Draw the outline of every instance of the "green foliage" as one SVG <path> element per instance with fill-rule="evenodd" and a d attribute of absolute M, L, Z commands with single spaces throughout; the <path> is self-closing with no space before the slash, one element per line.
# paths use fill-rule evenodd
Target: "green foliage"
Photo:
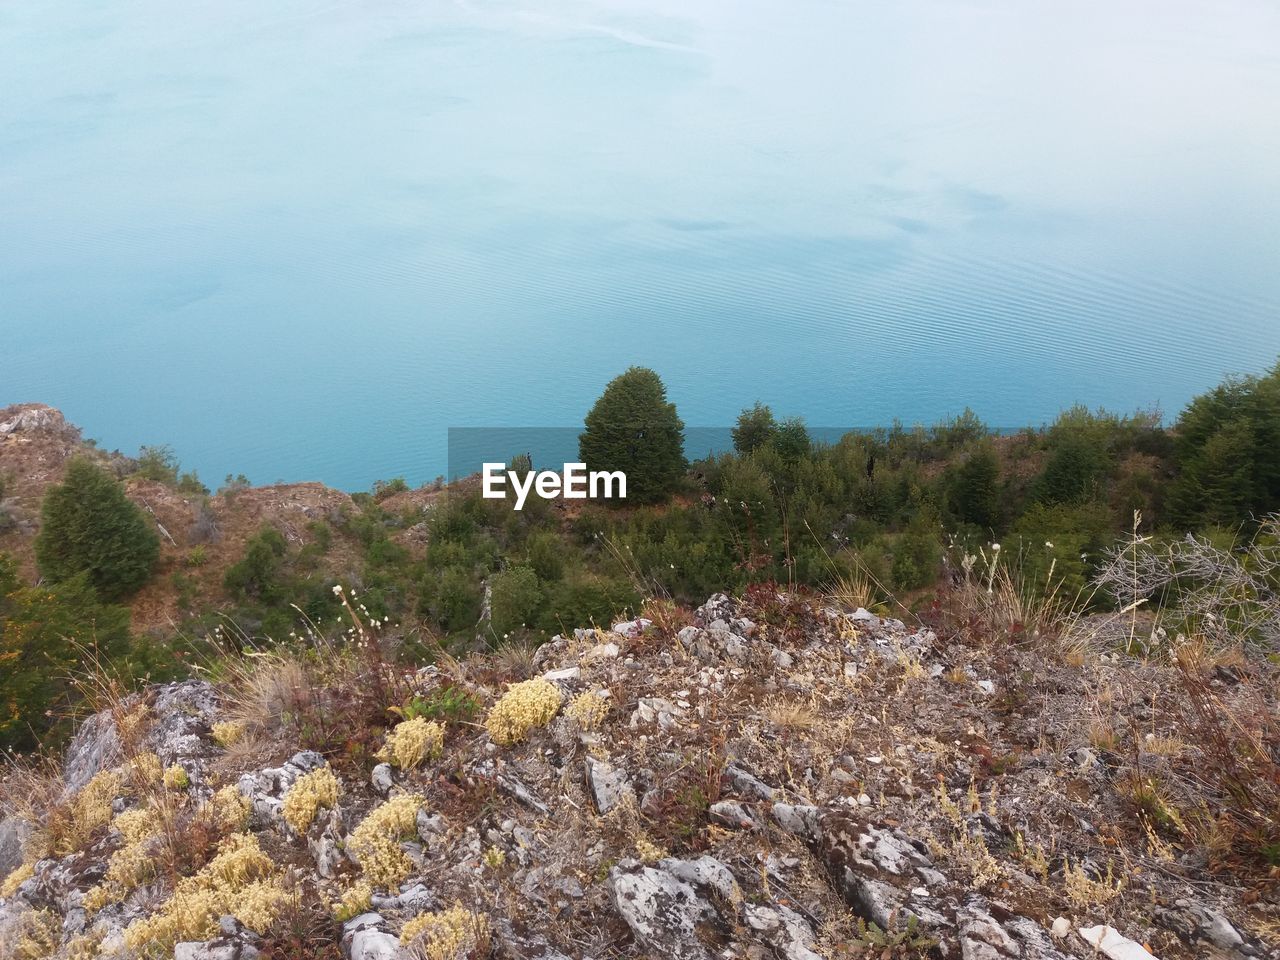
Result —
<path fill-rule="evenodd" d="M 159 554 L 159 540 L 145 514 L 126 497 L 119 482 L 86 459 L 73 459 L 68 465 L 63 482 L 48 489 L 42 507 L 42 525 L 35 542 L 36 561 L 43 576 L 54 582 L 64 582 L 82 573 L 104 601 L 115 601 L 139 590 L 149 580 Z"/>
<path fill-rule="evenodd" d="M 999 462 L 993 447 L 990 443 L 985 443 L 972 450 L 953 471 L 949 478 L 947 494 L 947 506 L 952 514 L 959 522 L 987 529 L 997 528 L 999 519 Z"/>
<path fill-rule="evenodd" d="M 180 473 L 180 463 L 169 445 L 142 446 L 135 462 L 135 475 L 170 486 L 185 494 L 200 496 L 208 495 L 209 490 L 199 479 L 195 472 Z"/>
<path fill-rule="evenodd" d="M 494 574 L 490 581 L 491 627 L 496 636 L 502 637 L 522 628 L 533 625 L 545 596 L 535 572 L 527 566 L 516 566 Z"/>
<path fill-rule="evenodd" d="M 1047 504 L 1035 503 L 1013 525 L 1010 538 L 1006 543 L 1006 561 L 1021 564 L 1021 581 L 1042 595 L 1056 590 L 1063 598 L 1083 597 L 1087 592 L 1089 579 L 1101 557 L 1102 549 L 1114 540 L 1118 532 L 1112 525 L 1106 508 L 1100 504 Z"/>
<path fill-rule="evenodd" d="M 390 497 L 400 493 L 406 492 L 410 489 L 404 477 L 397 477 L 387 481 L 380 480 L 375 482 L 373 492 L 373 497 L 376 502 L 380 502 Z"/>
<path fill-rule="evenodd" d="M 857 920 L 858 932 L 856 947 L 861 954 L 873 951 L 871 955 L 883 958 L 902 957 L 925 957 L 937 944 L 937 940 L 928 936 L 920 929 L 918 917 L 908 914 L 907 922 L 901 930 L 887 931 L 861 918 Z"/>
<path fill-rule="evenodd" d="M 923 515 L 896 539 L 892 549 L 891 581 L 895 588 L 906 591 L 930 585 L 936 581 L 941 561 L 942 549 L 937 528 Z"/>
<path fill-rule="evenodd" d="M 777 425 L 772 412 L 768 406 L 756 402 L 752 408 L 743 410 L 739 415 L 736 426 L 732 429 L 732 438 L 735 450 L 740 454 L 749 454 L 757 449 L 769 445 L 777 431 Z"/>
<path fill-rule="evenodd" d="M 428 574 L 422 585 L 417 607 L 419 615 L 434 621 L 443 630 L 448 633 L 474 627 L 480 618 L 482 601 L 481 583 L 473 573 L 461 566 L 449 566 L 439 573 Z"/>
<path fill-rule="evenodd" d="M 1266 514 L 1280 509 L 1280 363 L 1264 377 L 1233 378 L 1191 402 L 1178 419 L 1175 431 L 1175 446 L 1180 473 L 1169 495 L 1173 523 L 1182 528 L 1197 528 L 1214 524 L 1231 525 L 1259 520 Z"/>
<path fill-rule="evenodd" d="M 415 695 L 401 707 L 392 707 L 391 711 L 406 721 L 421 717 L 433 721 L 464 723 L 473 720 L 484 706 L 476 696 L 458 687 L 447 685 L 432 690 L 426 697 Z"/>
<path fill-rule="evenodd" d="M 275 528 L 265 527 L 247 544 L 244 557 L 229 568 L 224 576 L 224 586 L 232 597 L 240 601 L 254 600 L 270 604 L 284 598 L 286 592 L 280 575 L 288 547 L 283 537 Z"/>
<path fill-rule="evenodd" d="M 589 574 L 580 574 L 572 578 L 547 586 L 547 598 L 538 622 L 539 629 L 548 634 L 565 632 L 587 624 L 605 625 L 628 609 L 634 608 L 638 601 L 636 591 L 624 580 Z"/>
<path fill-rule="evenodd" d="M 1280 507 L 1280 365 L 1276 365 L 1265 377 L 1231 379 L 1190 402 L 1181 415 L 1174 431 L 1179 474 L 1169 494 L 1173 524 L 1183 527 L 1252 524 Z"/>
<path fill-rule="evenodd" d="M 105 664 L 128 649 L 129 612 L 124 607 L 101 604 L 85 572 L 50 587 L 24 587 L 19 584 L 12 560 L 0 553 L 0 750 L 34 748 L 52 727 L 64 727 L 80 697 L 71 680 L 73 673 L 86 670 L 86 650 Z"/>
<path fill-rule="evenodd" d="M 798 417 L 792 417 L 780 422 L 771 440 L 771 445 L 785 464 L 792 464 L 809 455 L 812 443 L 803 419 Z"/>
<path fill-rule="evenodd" d="M 602 395 L 585 418 L 585 429 L 579 439 L 579 456 L 590 471 L 623 471 L 627 478 L 627 501 L 639 503 L 650 503 L 663 499 L 673 491 L 686 470 L 683 448 L 683 425 L 674 405 L 667 401 L 665 387 L 656 373 L 646 368 L 633 367 L 609 383 Z"/>
<path fill-rule="evenodd" d="M 135 474 L 143 478 L 175 487 L 178 481 L 179 463 L 171 447 L 167 445 L 142 446 L 136 459 Z"/>
<path fill-rule="evenodd" d="M 565 567 L 565 544 L 554 533 L 544 530 L 539 530 L 530 535 L 526 545 L 528 564 L 542 582 L 551 582 L 559 580 L 563 576 Z"/>

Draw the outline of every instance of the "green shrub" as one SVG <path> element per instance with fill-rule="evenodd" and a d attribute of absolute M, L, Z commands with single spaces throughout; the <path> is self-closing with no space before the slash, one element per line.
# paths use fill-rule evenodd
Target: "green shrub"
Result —
<path fill-rule="evenodd" d="M 771 410 L 768 406 L 756 402 L 752 408 L 743 410 L 739 415 L 736 426 L 732 429 L 732 437 L 735 450 L 741 454 L 748 454 L 769 444 L 777 431 L 777 425 Z"/>
<path fill-rule="evenodd" d="M 283 537 L 275 528 L 265 527 L 247 544 L 244 557 L 228 569 L 224 577 L 224 586 L 232 597 L 240 601 L 255 600 L 265 603 L 272 603 L 282 600 L 286 592 L 280 575 L 288 547 Z"/>
<path fill-rule="evenodd" d="M 536 574 L 528 566 L 517 566 L 494 574 L 490 580 L 491 628 L 497 636 L 502 637 L 523 627 L 532 626 L 536 621 L 539 608 L 545 597 Z"/>
<path fill-rule="evenodd" d="M 627 501 L 647 504 L 663 499 L 673 491 L 687 468 L 682 448 L 684 426 L 673 404 L 667 401 L 665 387 L 655 371 L 640 367 L 633 367 L 610 382 L 585 419 L 585 428 L 579 439 L 579 457 L 590 471 L 623 471 L 627 479 Z"/>
<path fill-rule="evenodd" d="M 549 531 L 536 531 L 529 536 L 526 546 L 529 564 L 541 582 L 551 582 L 559 580 L 564 574 L 566 546 L 562 539 Z"/>
<path fill-rule="evenodd" d="M 0 553 L 0 750 L 34 748 L 52 727 L 65 725 L 80 697 L 71 677 L 87 668 L 85 650 L 105 664 L 128 648 L 129 613 L 124 607 L 101 604 L 85 572 L 49 587 L 22 587 L 17 580 L 15 566 L 7 556 Z"/>
<path fill-rule="evenodd" d="M 947 505 L 953 516 L 960 522 L 986 529 L 994 529 L 999 523 L 999 463 L 993 447 L 988 443 L 973 449 L 954 470 L 949 479 L 947 493 Z"/>
<path fill-rule="evenodd" d="M 937 578 L 942 556 L 942 549 L 938 533 L 926 518 L 922 518 L 897 538 L 893 545 L 890 575 L 894 587 L 900 590 L 912 590 L 932 584 Z"/>
<path fill-rule="evenodd" d="M 126 497 L 122 486 L 104 470 L 79 457 L 69 462 L 63 482 L 50 488 L 43 499 L 41 527 L 34 546 L 41 575 L 54 582 L 63 582 L 83 573 L 102 599 L 110 602 L 128 596 L 142 587 L 149 579 L 159 555 L 159 539 L 146 515 Z"/>

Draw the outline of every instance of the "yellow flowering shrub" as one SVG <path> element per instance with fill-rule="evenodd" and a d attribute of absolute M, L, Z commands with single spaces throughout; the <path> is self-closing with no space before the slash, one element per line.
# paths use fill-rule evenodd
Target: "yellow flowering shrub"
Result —
<path fill-rule="evenodd" d="M 388 800 L 371 811 L 352 832 L 346 845 L 360 863 L 364 876 L 377 888 L 392 890 L 413 873 L 414 864 L 400 847 L 400 842 L 415 837 L 417 812 L 423 807 L 424 797 L 416 794 L 402 794 Z"/>
<path fill-rule="evenodd" d="M 160 783 L 163 777 L 163 766 L 159 756 L 152 752 L 136 755 L 128 765 L 131 781 L 140 788 L 145 788 Z"/>
<path fill-rule="evenodd" d="M 62 952 L 63 960 L 96 960 L 99 956 L 99 950 L 103 937 L 102 932 L 92 932 L 88 934 L 75 937 L 64 945 Z"/>
<path fill-rule="evenodd" d="M 52 812 L 47 826 L 48 840 L 46 847 L 54 854 L 65 855 L 83 848 L 96 833 L 112 820 L 114 799 L 122 793 L 124 784 L 121 774 L 115 771 L 101 771 L 92 778 L 70 802 Z"/>
<path fill-rule="evenodd" d="M 592 731 L 600 726 L 608 712 L 608 704 L 606 700 L 595 692 L 586 692 L 574 697 L 565 713 L 584 731 Z"/>
<path fill-rule="evenodd" d="M 299 834 L 305 833 L 313 822 L 321 808 L 333 808 L 337 802 L 340 784 L 328 765 L 300 776 L 290 788 L 283 801 L 282 815 L 291 828 Z"/>
<path fill-rule="evenodd" d="M 543 678 L 536 678 L 511 685 L 501 699 L 491 709 L 486 720 L 486 727 L 494 742 L 503 745 L 510 745 L 524 740 L 532 728 L 545 726 L 552 720 L 561 706 L 562 698 L 558 687 Z"/>
<path fill-rule="evenodd" d="M 112 828 L 121 834 L 125 843 L 111 854 L 103 881 L 89 890 L 85 895 L 84 906 L 89 913 L 94 913 L 110 903 L 117 902 L 155 875 L 156 865 L 154 841 L 161 832 L 162 824 L 155 810 L 149 807 L 136 807 L 119 814 L 112 822 Z"/>
<path fill-rule="evenodd" d="M 255 933 L 265 931 L 291 896 L 279 875 L 273 874 L 272 861 L 260 848 L 256 836 L 242 833 L 232 835 L 223 841 L 216 855 L 195 875 L 180 880 L 171 898 L 155 913 L 132 923 L 124 931 L 125 947 L 134 952 L 169 953 L 178 941 L 208 940 L 217 933 L 219 917 L 230 914 Z"/>
<path fill-rule="evenodd" d="M 17 890 L 19 886 L 34 875 L 34 864 L 30 862 L 24 862 L 7 875 L 3 882 L 0 882 L 0 899 L 11 897 Z"/>
<path fill-rule="evenodd" d="M 46 960 L 56 952 L 61 939 L 62 927 L 61 919 L 51 911 L 43 909 L 25 913 L 8 933 L 13 937 L 10 956 L 15 960 Z"/>
<path fill-rule="evenodd" d="M 373 891 L 372 886 L 367 879 L 360 879 L 344 891 L 337 902 L 333 903 L 331 907 L 333 918 L 340 923 L 345 923 L 355 917 L 369 910 Z"/>
<path fill-rule="evenodd" d="M 422 914 L 407 921 L 402 929 L 401 943 L 411 947 L 414 956 L 426 960 L 475 960 L 487 956 L 490 942 L 490 926 L 485 916 L 456 905 L 446 910 Z"/>
<path fill-rule="evenodd" d="M 385 744 L 378 754 L 378 759 L 389 762 L 402 769 L 411 769 L 421 764 L 424 760 L 437 758 L 443 749 L 444 727 L 440 723 L 418 717 L 398 724 L 387 736 Z"/>
<path fill-rule="evenodd" d="M 190 784 L 189 776 L 184 768 L 178 764 L 174 764 L 165 769 L 163 776 L 163 782 L 165 787 L 172 790 L 184 790 L 188 788 Z"/>
<path fill-rule="evenodd" d="M 246 731 L 246 724 L 242 721 L 221 721 L 213 724 L 211 729 L 212 737 L 217 744 L 225 748 L 233 745 L 242 740 Z"/>
<path fill-rule="evenodd" d="M 219 788 L 206 803 L 205 811 L 215 826 L 222 830 L 238 832 L 244 829 L 248 824 L 251 812 L 251 803 L 234 784 Z"/>

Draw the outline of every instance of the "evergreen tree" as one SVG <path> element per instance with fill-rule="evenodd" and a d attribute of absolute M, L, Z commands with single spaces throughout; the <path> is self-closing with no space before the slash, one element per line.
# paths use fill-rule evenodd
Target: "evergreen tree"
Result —
<path fill-rule="evenodd" d="M 1193 399 L 1180 416 L 1175 429 L 1175 452 L 1179 474 L 1170 492 L 1170 508 L 1174 524 L 1187 529 L 1212 524 L 1231 526 L 1256 520 L 1280 509 L 1280 363 L 1264 377 L 1231 378 L 1210 391 Z"/>
<path fill-rule="evenodd" d="M 772 445 L 785 464 L 793 464 L 808 456 L 811 450 L 811 440 L 803 419 L 798 417 L 792 417 L 782 421 L 772 439 Z"/>
<path fill-rule="evenodd" d="M 736 426 L 732 429 L 732 437 L 735 450 L 741 454 L 748 454 L 755 450 L 768 444 L 773 440 L 778 428 L 771 409 L 766 405 L 756 402 L 752 408 L 743 410 L 739 415 Z"/>
<path fill-rule="evenodd" d="M 602 395 L 585 418 L 585 429 L 579 439 L 579 456 L 589 471 L 623 471 L 627 478 L 627 499 L 642 503 L 660 500 L 672 492 L 687 466 L 683 451 L 683 425 L 674 405 L 667 401 L 665 388 L 657 374 L 648 368 L 633 367 L 609 383 Z"/>
<path fill-rule="evenodd" d="M 67 719 L 79 697 L 71 679 L 74 672 L 84 668 L 84 648 L 106 661 L 127 648 L 129 614 L 125 608 L 100 603 L 84 572 L 52 587 L 21 587 L 10 558 L 0 553 L 0 750 L 34 748 L 50 728 Z"/>
<path fill-rule="evenodd" d="M 36 560 L 42 575 L 53 582 L 63 582 L 83 572 L 103 601 L 115 601 L 139 590 L 149 579 L 159 554 L 159 540 L 145 514 L 126 497 L 120 482 L 87 460 L 78 458 L 69 463 L 63 483 L 49 488 L 43 503 L 41 528 L 35 542 Z"/>
<path fill-rule="evenodd" d="M 999 463 L 994 451 L 989 444 L 983 444 L 973 451 L 956 469 L 951 480 L 947 504 L 956 518 L 962 522 L 990 529 L 996 527 L 999 515 L 999 491 L 998 487 Z"/>

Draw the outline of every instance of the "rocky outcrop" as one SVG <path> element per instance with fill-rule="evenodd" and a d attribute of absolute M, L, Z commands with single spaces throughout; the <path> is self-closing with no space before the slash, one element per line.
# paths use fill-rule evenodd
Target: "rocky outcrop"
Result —
<path fill-rule="evenodd" d="M 123 769 L 124 756 L 141 748 L 187 773 L 189 783 L 164 795 L 173 810 L 190 811 L 230 790 L 249 806 L 245 830 L 308 903 L 326 905 L 354 896 L 340 921 L 317 909 L 330 948 L 349 960 L 408 960 L 400 933 L 416 917 L 472 911 L 484 918 L 484 936 L 456 935 L 458 943 L 487 944 L 492 957 L 527 960 L 639 955 L 684 960 L 795 960 L 892 955 L 968 960 L 1077 960 L 1098 955 L 1136 960 L 1146 941 L 1166 960 L 1261 958 L 1274 955 L 1240 920 L 1242 906 L 1197 895 L 1203 887 L 1125 876 L 1134 889 L 1103 913 L 1065 898 L 1062 877 L 1068 857 L 1104 885 L 1097 795 L 1110 787 L 1100 762 L 1081 764 L 1079 743 L 1062 743 L 1056 751 L 1020 746 L 1014 773 L 991 772 L 1015 751 L 1000 743 L 982 679 L 1007 677 L 1013 666 L 943 663 L 936 635 L 866 612 L 799 611 L 783 630 L 723 594 L 694 611 L 694 623 L 666 634 L 644 619 L 568 634 L 541 647 L 526 674 L 552 683 L 564 702 L 560 714 L 516 743 L 495 744 L 477 717 L 445 718 L 444 753 L 411 766 L 326 756 L 285 741 L 260 744 L 269 757 L 223 750 L 211 735 L 222 709 L 218 690 L 203 680 L 157 686 L 121 707 L 146 719 L 136 730 L 119 710 L 87 719 L 70 744 L 65 763 L 68 802 L 102 770 Z M 127 896 L 91 911 L 85 897 L 105 879 L 125 837 L 103 820 L 78 849 L 43 855 L 0 904 L 0 938 L 13 939 L 39 918 L 55 918 L 64 946 L 79 935 L 95 940 L 100 956 L 114 955 L 130 923 L 156 914 L 173 892 L 170 878 L 150 876 Z M 272 930 L 247 928 L 233 907 L 197 940 L 180 940 L 174 960 L 248 960 L 273 954 Z M 490 704 L 503 691 L 488 661 L 472 674 L 426 667 L 411 676 L 423 699 L 449 683 Z M 292 790 L 327 767 L 341 782 L 310 818 L 284 817 Z M 392 834 L 357 854 L 359 827 L 382 805 L 411 801 Z M 0 819 L 0 857 L 12 864 L 31 826 Z M 119 796 L 105 798 L 114 816 L 140 805 L 123 780 Z M 404 867 L 362 889 L 378 856 Z M 1031 845 L 1038 838 L 1066 852 L 1032 866 Z M 600 698 L 595 711 L 579 712 L 587 695 Z"/>

